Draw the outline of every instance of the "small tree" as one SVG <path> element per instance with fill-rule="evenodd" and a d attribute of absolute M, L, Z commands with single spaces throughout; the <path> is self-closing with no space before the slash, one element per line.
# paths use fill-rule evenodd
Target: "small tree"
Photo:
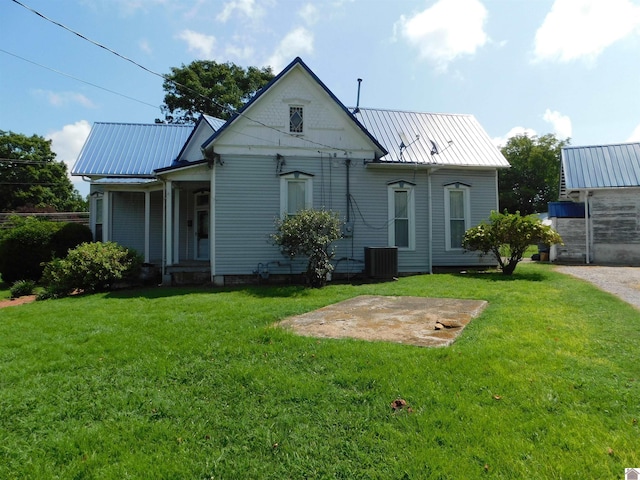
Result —
<path fill-rule="evenodd" d="M 341 222 L 337 214 L 329 211 L 308 209 L 299 212 L 295 215 L 282 219 L 278 218 L 275 222 L 276 232 L 270 236 L 274 243 L 280 246 L 282 253 L 292 258 L 303 255 L 308 258 L 306 277 L 308 284 L 315 289 L 326 285 L 327 276 L 334 268 L 331 261 L 335 253 L 331 243 L 341 238 Z"/>
<path fill-rule="evenodd" d="M 86 293 L 107 290 L 116 282 L 136 277 L 139 273 L 142 262 L 141 257 L 134 251 L 121 246 L 114 242 L 84 243 L 69 251 L 65 258 L 55 258 L 46 264 L 42 278 L 42 282 L 46 289 L 44 297 L 58 297 L 65 296 L 76 290 L 81 290 Z"/>
<path fill-rule="evenodd" d="M 510 215 L 506 210 L 502 213 L 492 211 L 489 220 L 467 230 L 463 240 L 463 247 L 470 251 L 479 251 L 483 254 L 492 253 L 498 262 L 500 268 L 505 275 L 511 275 L 527 249 L 531 244 L 542 243 L 548 245 L 563 243 L 560 235 L 548 225 L 544 225 L 536 215 L 521 216 L 519 212 Z"/>

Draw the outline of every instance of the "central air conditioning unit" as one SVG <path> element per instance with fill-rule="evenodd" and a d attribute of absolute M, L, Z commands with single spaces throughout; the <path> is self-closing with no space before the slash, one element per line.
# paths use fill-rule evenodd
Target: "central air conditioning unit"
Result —
<path fill-rule="evenodd" d="M 365 275 L 370 278 L 379 279 L 392 279 L 398 277 L 398 247 L 365 247 Z"/>

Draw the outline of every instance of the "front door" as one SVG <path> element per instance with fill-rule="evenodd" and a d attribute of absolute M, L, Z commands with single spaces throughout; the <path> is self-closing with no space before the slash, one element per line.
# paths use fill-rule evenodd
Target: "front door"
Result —
<path fill-rule="evenodd" d="M 209 260 L 209 214 L 209 192 L 196 193 L 195 200 L 195 255 L 197 260 Z"/>

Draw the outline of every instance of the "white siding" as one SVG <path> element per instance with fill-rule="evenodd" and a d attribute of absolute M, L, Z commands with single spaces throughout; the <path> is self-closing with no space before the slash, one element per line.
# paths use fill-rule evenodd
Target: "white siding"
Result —
<path fill-rule="evenodd" d="M 444 190 L 445 186 L 457 182 L 470 186 L 469 190 L 471 211 L 470 226 L 474 226 L 484 220 L 488 219 L 491 211 L 496 210 L 497 202 L 497 194 L 495 180 L 495 171 L 487 170 L 452 169 L 448 170 L 443 169 L 435 172 L 432 177 L 433 223 L 433 266 L 459 266 L 490 265 L 495 264 L 495 259 L 489 255 L 482 257 L 475 253 L 459 250 L 446 250 L 445 245 L 445 223 Z"/>
<path fill-rule="evenodd" d="M 112 192 L 112 209 L 111 240 L 120 244 L 128 248 L 134 249 L 142 255 L 144 252 L 144 221 L 145 217 L 144 212 L 144 193 L 140 192 Z"/>

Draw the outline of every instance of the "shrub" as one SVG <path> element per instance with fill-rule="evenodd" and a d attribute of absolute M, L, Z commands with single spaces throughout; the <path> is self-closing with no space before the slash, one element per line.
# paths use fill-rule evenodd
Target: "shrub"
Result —
<path fill-rule="evenodd" d="M 43 263 L 51 260 L 53 251 L 51 241 L 54 234 L 61 228 L 63 224 L 41 220 L 32 217 L 28 217 L 22 221 L 14 223 L 16 226 L 5 232 L 0 240 L 0 273 L 5 282 L 12 283 L 20 279 L 39 280 L 43 271 Z"/>
<path fill-rule="evenodd" d="M 90 228 L 85 225 L 71 222 L 63 223 L 63 224 L 53 235 L 51 241 L 54 254 L 55 257 L 63 258 L 67 255 L 68 251 L 83 243 L 93 242 L 93 236 Z"/>
<path fill-rule="evenodd" d="M 308 257 L 306 276 L 307 282 L 311 287 L 318 288 L 326 284 L 327 276 L 333 269 L 331 262 L 335 252 L 330 244 L 341 237 L 340 220 L 336 214 L 331 211 L 307 209 L 299 212 L 295 215 L 282 219 L 275 219 L 276 233 L 271 236 L 274 243 L 280 246 L 282 253 L 292 258 L 301 255 Z"/>
<path fill-rule="evenodd" d="M 134 278 L 139 275 L 142 259 L 133 251 L 112 242 L 98 243 L 84 243 L 69 251 L 65 259 L 55 258 L 46 265 L 42 279 L 45 289 L 44 298 L 65 296 L 76 290 L 87 292 L 101 291 L 112 287 L 114 283 Z"/>
<path fill-rule="evenodd" d="M 31 280 L 19 280 L 14 282 L 10 289 L 11 298 L 18 298 L 22 296 L 26 296 L 32 294 L 35 287 L 35 282 Z"/>
<path fill-rule="evenodd" d="M 470 251 L 479 251 L 483 254 L 493 253 L 504 275 L 511 275 L 527 249 L 532 244 L 541 243 L 546 245 L 561 244 L 562 240 L 559 234 L 549 226 L 543 224 L 536 215 L 521 216 L 519 212 L 512 214 L 506 212 L 500 213 L 493 211 L 488 222 L 484 222 L 466 231 L 463 241 L 463 247 Z"/>

